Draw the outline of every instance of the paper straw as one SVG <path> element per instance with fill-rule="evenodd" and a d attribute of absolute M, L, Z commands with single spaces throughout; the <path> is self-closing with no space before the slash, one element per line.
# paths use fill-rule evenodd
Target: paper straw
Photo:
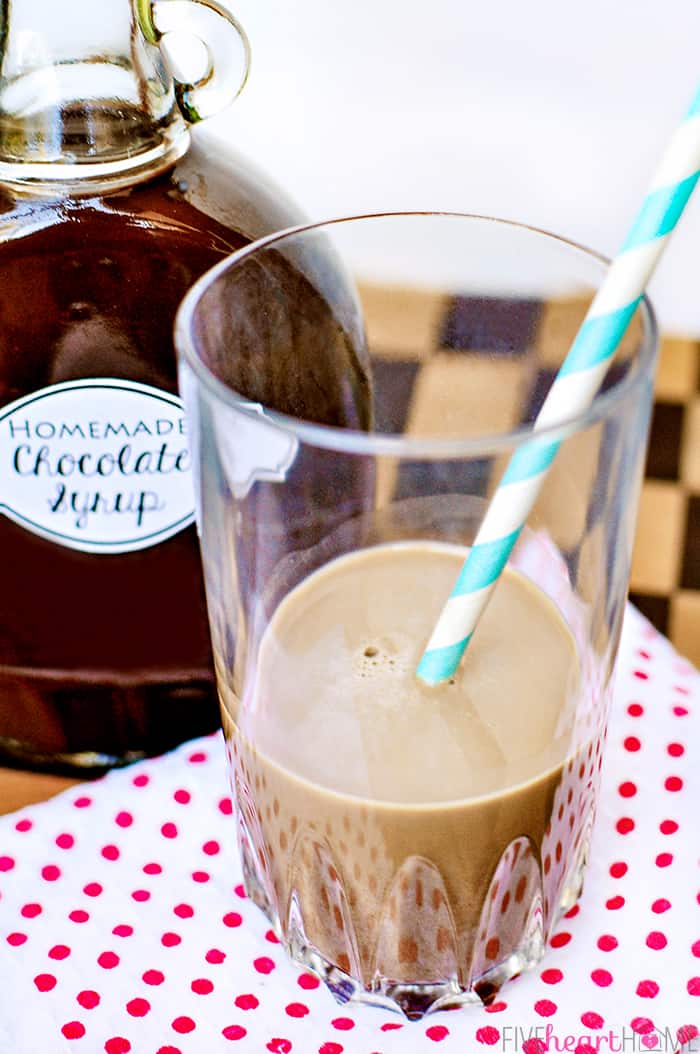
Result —
<path fill-rule="evenodd" d="M 700 89 L 689 110 L 671 140 L 646 197 L 621 250 L 611 265 L 533 426 L 536 432 L 581 414 L 588 408 L 598 391 L 612 359 L 642 297 L 645 288 L 700 176 Z M 535 502 L 546 475 L 563 440 L 549 440 L 543 437 L 530 440 L 513 455 L 491 502 L 455 586 L 439 618 L 417 670 L 418 677 L 431 686 L 452 677 L 468 645 L 475 628 Z"/>

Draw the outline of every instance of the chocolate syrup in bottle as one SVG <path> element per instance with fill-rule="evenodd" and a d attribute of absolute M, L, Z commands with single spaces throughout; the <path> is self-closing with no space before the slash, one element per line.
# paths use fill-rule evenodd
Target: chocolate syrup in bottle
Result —
<path fill-rule="evenodd" d="M 215 262 L 253 238 L 298 221 L 298 215 L 274 187 L 201 129 L 187 127 L 231 99 L 239 88 L 225 49 L 238 47 L 240 26 L 211 3 L 131 0 L 72 0 L 60 7 L 69 24 L 49 28 L 34 69 L 19 59 L 20 33 L 39 35 L 38 0 L 3 2 L 4 51 L 0 75 L 0 762 L 88 773 L 161 751 L 218 726 L 208 630 L 187 463 L 186 428 L 177 393 L 172 325 L 177 306 L 191 283 Z M 211 67 L 199 84 L 172 75 L 160 49 L 175 28 L 208 40 Z M 84 41 L 79 54 L 73 41 L 78 24 Z"/>

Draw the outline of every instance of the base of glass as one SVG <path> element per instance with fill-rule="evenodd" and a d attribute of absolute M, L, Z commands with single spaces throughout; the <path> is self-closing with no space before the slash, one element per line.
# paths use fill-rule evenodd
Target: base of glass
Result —
<path fill-rule="evenodd" d="M 241 847 L 244 883 L 249 899 L 260 908 L 293 962 L 303 969 L 314 973 L 326 986 L 338 1003 L 371 1006 L 401 1014 L 410 1020 L 418 1020 L 427 1014 L 471 1006 L 487 1007 L 493 1003 L 504 985 L 519 975 L 536 967 L 545 954 L 548 937 L 564 914 L 571 909 L 581 895 L 589 852 L 592 816 L 563 882 L 557 904 L 545 934 L 541 908 L 532 911 L 518 947 L 509 955 L 465 986 L 454 977 L 428 983 L 406 983 L 376 974 L 368 985 L 350 975 L 331 962 L 306 938 L 300 912 L 292 905 L 285 929 L 273 909 L 244 839 Z"/>

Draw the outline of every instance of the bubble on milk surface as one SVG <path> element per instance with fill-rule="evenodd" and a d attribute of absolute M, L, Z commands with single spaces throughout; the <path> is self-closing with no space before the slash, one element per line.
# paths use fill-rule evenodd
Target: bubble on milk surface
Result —
<path fill-rule="evenodd" d="M 411 667 L 411 652 L 409 639 L 400 634 L 389 634 L 371 638 L 361 642 L 356 652 L 354 660 L 355 671 L 360 678 L 369 679 L 380 677 L 404 675 Z"/>

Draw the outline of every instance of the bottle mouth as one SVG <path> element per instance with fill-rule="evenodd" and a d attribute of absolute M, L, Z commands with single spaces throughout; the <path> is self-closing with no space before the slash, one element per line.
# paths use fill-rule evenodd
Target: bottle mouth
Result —
<path fill-rule="evenodd" d="M 59 63 L 3 80 L 0 85 L 0 172 L 3 179 L 24 184 L 36 182 L 64 182 L 74 179 L 103 179 L 143 168 L 164 167 L 184 152 L 188 145 L 187 125 L 178 108 L 172 86 L 164 77 L 142 81 L 125 59 L 116 59 Z"/>

